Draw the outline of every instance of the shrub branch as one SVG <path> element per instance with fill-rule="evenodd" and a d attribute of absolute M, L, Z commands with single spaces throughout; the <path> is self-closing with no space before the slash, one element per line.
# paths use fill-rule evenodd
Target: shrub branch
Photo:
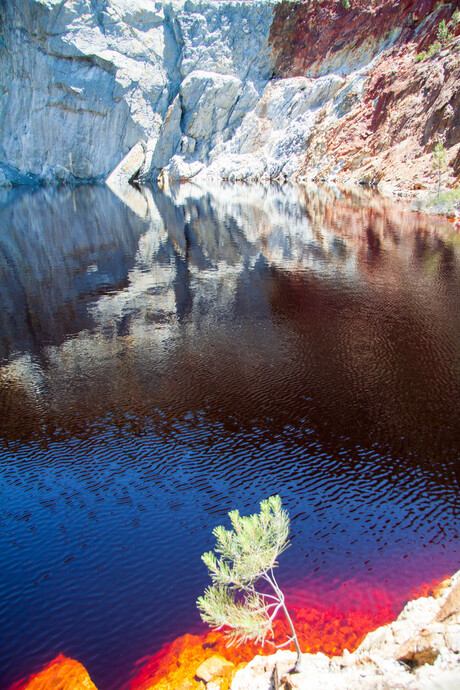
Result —
<path fill-rule="evenodd" d="M 263 645 L 268 638 L 273 638 L 273 623 L 280 610 L 285 614 L 292 636 L 281 647 L 294 643 L 298 656 L 293 670 L 299 671 L 301 659 L 301 651 L 293 623 L 286 606 L 284 595 L 275 578 L 274 571 L 278 564 L 278 557 L 289 547 L 289 517 L 282 508 L 280 496 L 273 496 L 260 502 L 260 513 L 245 517 L 240 515 L 238 509 L 229 513 L 232 529 L 228 530 L 222 525 L 213 529 L 216 542 L 214 550 L 203 554 L 202 558 L 211 576 L 212 584 L 196 602 L 203 620 L 216 630 L 224 628 L 230 645 L 252 641 Z M 270 586 L 270 593 L 256 590 L 256 584 L 263 581 Z"/>

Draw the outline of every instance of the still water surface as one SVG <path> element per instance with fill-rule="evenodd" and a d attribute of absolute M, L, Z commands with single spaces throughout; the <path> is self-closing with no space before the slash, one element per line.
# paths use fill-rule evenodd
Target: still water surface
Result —
<path fill-rule="evenodd" d="M 263 497 L 279 492 L 292 519 L 293 546 L 281 557 L 280 581 L 301 603 L 302 592 L 340 599 L 343 583 L 358 583 L 364 591 L 384 591 L 397 609 L 414 588 L 460 567 L 458 534 L 460 429 L 460 246 L 447 223 L 404 212 L 376 198 L 360 199 L 333 191 L 226 186 L 209 191 L 186 184 L 167 193 L 147 188 L 123 201 L 103 186 L 4 194 L 0 199 L 0 632 L 0 688 L 34 671 L 61 652 L 82 662 L 100 690 L 120 689 L 138 660 L 182 633 L 201 630 L 194 602 L 208 582 L 200 554 L 213 545 L 211 531 L 233 507 L 251 513 Z"/>

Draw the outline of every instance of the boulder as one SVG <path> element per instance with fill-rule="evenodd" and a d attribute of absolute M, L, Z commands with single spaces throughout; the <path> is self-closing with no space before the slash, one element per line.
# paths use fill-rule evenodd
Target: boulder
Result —
<path fill-rule="evenodd" d="M 191 163 L 187 163 L 184 159 L 178 156 L 174 156 L 168 166 L 163 170 L 171 181 L 182 181 L 189 180 L 197 176 L 203 168 L 205 166 L 199 161 L 195 161 Z"/>
<path fill-rule="evenodd" d="M 128 184 L 137 174 L 143 166 L 145 157 L 144 145 L 142 142 L 138 142 L 128 153 L 107 178 L 106 183 L 109 187 Z"/>
<path fill-rule="evenodd" d="M 212 135 L 223 130 L 227 124 L 231 113 L 242 90 L 243 83 L 237 77 L 199 70 L 190 73 L 183 81 L 180 88 L 184 112 L 183 128 L 186 135 L 197 140 L 211 139 Z"/>
<path fill-rule="evenodd" d="M 129 208 L 142 218 L 145 218 L 148 208 L 145 198 L 131 182 L 138 174 L 144 165 L 145 159 L 145 146 L 143 142 L 138 142 L 130 151 L 109 176 L 106 181 L 107 185 L 115 195 L 119 197 Z"/>
<path fill-rule="evenodd" d="M 446 646 L 446 641 L 444 635 L 444 630 L 443 625 L 434 623 L 423 629 L 401 645 L 396 654 L 397 660 L 407 663 L 412 666 L 421 666 L 427 663 L 432 665 L 440 653 L 441 649 Z"/>
<path fill-rule="evenodd" d="M 214 679 L 219 678 L 229 677 L 234 669 L 234 664 L 223 657 L 219 655 L 214 655 L 204 661 L 197 669 L 195 675 L 200 680 L 202 680 L 207 683 Z"/>
<path fill-rule="evenodd" d="M 153 166 L 160 169 L 166 166 L 176 151 L 182 136 L 181 129 L 182 107 L 180 94 L 178 94 L 169 107 L 164 118 L 153 153 L 152 162 Z"/>
<path fill-rule="evenodd" d="M 436 617 L 436 621 L 454 623 L 460 622 L 460 577 L 453 582 L 448 594 L 443 603 Z"/>
<path fill-rule="evenodd" d="M 246 667 L 239 670 L 236 673 L 231 686 L 232 690 L 271 690 L 274 684 L 275 675 L 279 680 L 294 666 L 297 656 L 295 653 L 285 650 L 279 650 L 273 655 L 268 657 L 256 656 Z"/>

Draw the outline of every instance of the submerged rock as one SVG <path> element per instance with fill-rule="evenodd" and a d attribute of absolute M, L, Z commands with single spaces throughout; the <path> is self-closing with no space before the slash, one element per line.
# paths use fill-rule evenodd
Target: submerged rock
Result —
<path fill-rule="evenodd" d="M 96 686 L 92 682 L 85 668 L 78 662 L 59 654 L 56 658 L 47 665 L 43 670 L 38 673 L 33 675 L 28 679 L 15 684 L 10 690 L 97 690 Z"/>
<path fill-rule="evenodd" d="M 217 678 L 221 678 L 232 675 L 232 672 L 234 668 L 234 664 L 223 657 L 219 655 L 214 655 L 203 662 L 196 671 L 195 675 L 199 680 L 203 680 L 207 684 L 211 681 Z"/>

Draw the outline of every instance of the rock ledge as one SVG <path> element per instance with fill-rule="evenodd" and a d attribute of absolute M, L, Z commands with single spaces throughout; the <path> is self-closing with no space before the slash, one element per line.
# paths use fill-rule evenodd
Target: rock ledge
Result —
<path fill-rule="evenodd" d="M 295 653 L 282 650 L 269 657 L 256 656 L 244 669 L 237 671 L 231 686 L 231 690 L 324 690 L 384 690 L 388 689 L 429 690 L 454 690 L 460 688 L 460 570 L 452 578 L 444 583 L 437 597 L 425 597 L 409 602 L 395 621 L 369 633 L 353 654 L 345 650 L 342 655 L 330 659 L 322 653 L 303 655 L 301 673 L 290 674 L 296 658 Z"/>

